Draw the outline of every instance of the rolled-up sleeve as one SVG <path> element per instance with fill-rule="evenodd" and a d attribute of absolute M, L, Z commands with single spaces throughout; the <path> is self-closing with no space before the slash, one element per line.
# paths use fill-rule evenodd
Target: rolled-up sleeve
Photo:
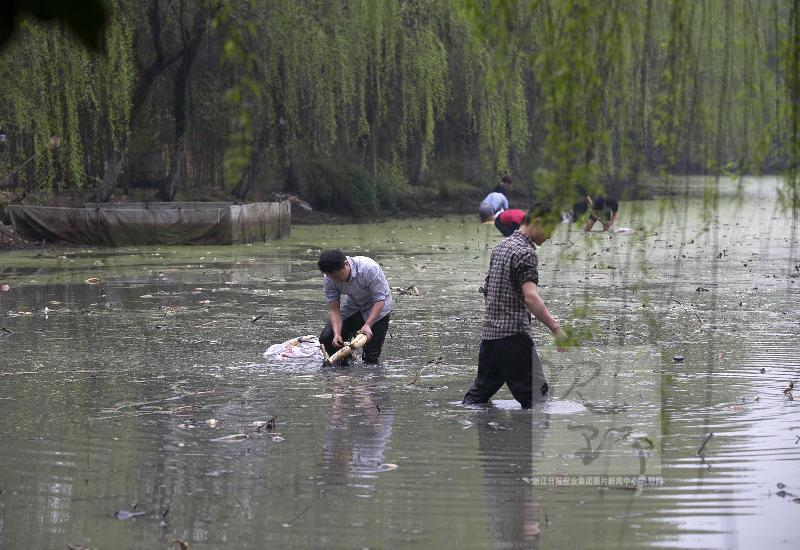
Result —
<path fill-rule="evenodd" d="M 515 264 L 513 268 L 516 290 L 521 291 L 522 285 L 526 282 L 532 282 L 538 285 L 538 259 L 535 253 L 531 250 L 517 256 Z"/>
<path fill-rule="evenodd" d="M 328 277 L 324 275 L 323 278 L 323 289 L 326 299 L 327 303 L 335 302 L 340 300 L 340 292 L 336 287 L 333 281 Z"/>
<path fill-rule="evenodd" d="M 385 301 L 390 297 L 391 291 L 387 280 L 380 269 L 376 265 L 367 270 L 365 278 L 369 281 L 368 285 L 371 295 L 372 302 Z"/>

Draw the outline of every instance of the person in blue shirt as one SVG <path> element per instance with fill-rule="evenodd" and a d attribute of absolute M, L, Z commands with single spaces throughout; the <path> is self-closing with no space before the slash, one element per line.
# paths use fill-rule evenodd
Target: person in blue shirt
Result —
<path fill-rule="evenodd" d="M 358 331 L 369 337 L 362 354 L 365 363 L 377 363 L 380 356 L 393 306 L 391 291 L 384 273 L 378 264 L 372 259 L 362 256 L 347 256 L 339 250 L 328 250 L 322 252 L 317 263 L 318 267 L 323 274 L 323 288 L 328 305 L 328 320 L 319 338 L 329 355 L 333 354 Z"/>
<path fill-rule="evenodd" d="M 503 176 L 500 182 L 491 193 L 484 198 L 479 207 L 479 216 L 482 223 L 492 221 L 497 213 L 510 209 L 506 194 L 511 186 L 512 180 L 510 176 Z"/>

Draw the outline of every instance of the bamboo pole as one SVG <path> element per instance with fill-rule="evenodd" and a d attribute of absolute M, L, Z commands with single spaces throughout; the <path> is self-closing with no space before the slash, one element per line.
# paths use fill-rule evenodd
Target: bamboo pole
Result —
<path fill-rule="evenodd" d="M 358 333 L 352 340 L 345 342 L 341 349 L 329 357 L 329 361 L 331 364 L 336 363 L 350 356 L 353 350 L 359 349 L 365 345 L 368 340 L 367 336 L 362 333 Z"/>

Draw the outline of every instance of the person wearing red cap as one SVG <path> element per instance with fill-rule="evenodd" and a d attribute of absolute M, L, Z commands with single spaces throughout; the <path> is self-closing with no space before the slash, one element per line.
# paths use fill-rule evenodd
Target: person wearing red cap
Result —
<path fill-rule="evenodd" d="M 517 209 L 509 209 L 500 213 L 495 217 L 494 222 L 496 227 L 504 237 L 508 237 L 516 231 L 522 224 L 526 215 L 525 211 Z"/>

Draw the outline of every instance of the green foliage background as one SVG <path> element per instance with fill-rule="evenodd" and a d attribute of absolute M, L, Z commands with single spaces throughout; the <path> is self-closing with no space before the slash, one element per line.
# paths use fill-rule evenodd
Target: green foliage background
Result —
<path fill-rule="evenodd" d="M 784 204 L 798 208 L 800 7 L 798 0 L 608 0 L 341 0 L 296 2 L 288 0 L 148 0 L 107 0 L 103 51 L 89 51 L 60 25 L 25 20 L 0 55 L 0 73 L 6 89 L 0 107 L 0 125 L 8 134 L 8 146 L 0 154 L 0 173 L 5 174 L 33 156 L 35 161 L 13 176 L 13 185 L 32 191 L 95 190 L 105 177 L 117 188 L 163 187 L 171 177 L 178 178 L 178 196 L 256 198 L 277 190 L 299 193 L 318 207 L 366 212 L 380 208 L 411 208 L 426 198 L 458 199 L 487 191 L 501 173 L 512 173 L 522 193 L 573 201 L 575 180 L 590 189 L 633 194 L 650 174 L 785 173 Z M 121 173 L 108 172 L 115 155 L 126 163 Z M 60 147 L 49 146 L 52 135 L 60 137 Z"/>

